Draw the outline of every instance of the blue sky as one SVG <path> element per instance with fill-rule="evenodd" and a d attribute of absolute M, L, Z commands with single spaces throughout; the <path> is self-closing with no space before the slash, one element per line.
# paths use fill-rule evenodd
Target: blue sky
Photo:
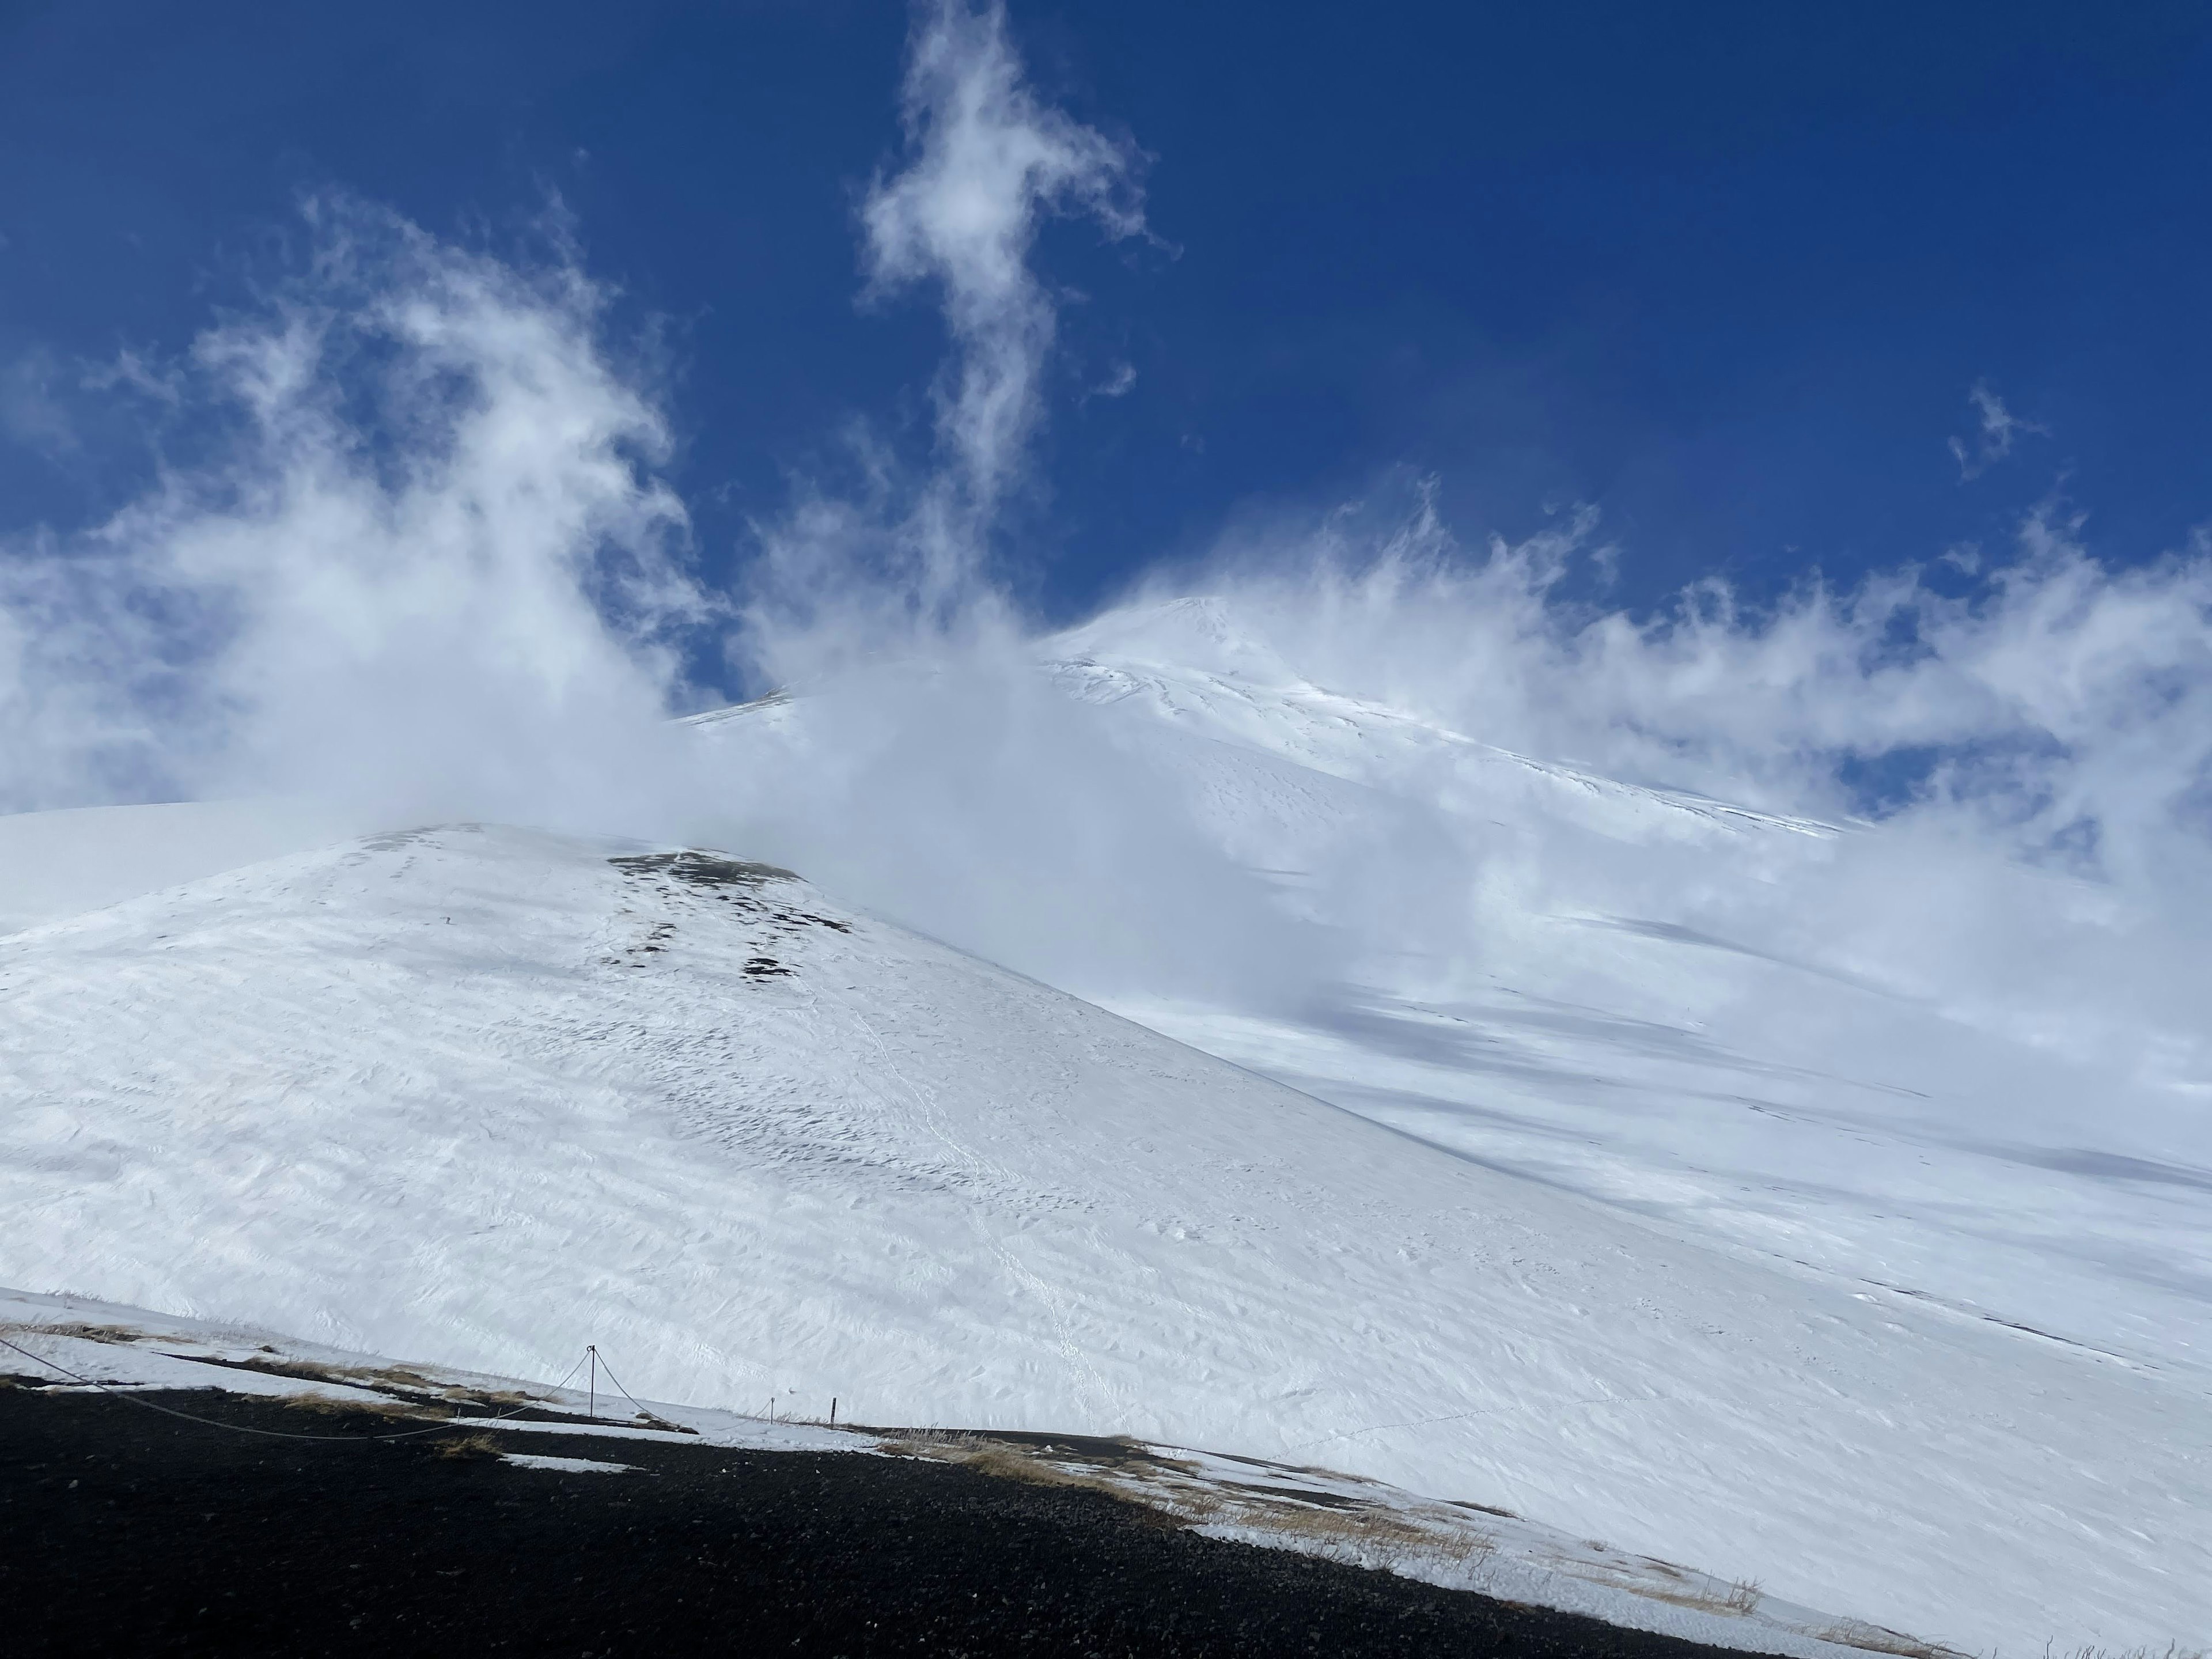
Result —
<path fill-rule="evenodd" d="M 2057 1007 L 2079 993 L 2124 1048 L 2134 1003 L 2191 982 L 2212 903 L 2212 337 L 2205 319 L 2212 51 L 2204 9 L 2131 8 L 2118 21 L 2018 6 L 1376 8 L 1068 7 L 885 6 L 17 8 L 0 47 L 0 809 L 289 797 L 365 825 L 499 821 L 781 852 L 890 915 L 972 915 L 948 934 L 991 954 L 990 917 L 1091 951 L 1127 936 L 1170 963 L 1230 923 L 1172 895 L 1245 892 L 1205 803 L 1121 750 L 1038 665 L 1042 632 L 1131 593 L 1205 601 L 1111 622 L 1146 659 L 1327 687 L 1524 757 L 1785 813 L 1882 820 L 1832 915 L 1900 963 L 1941 939 L 1973 1008 Z M 1546 836 L 1430 840 L 1388 815 L 1346 832 L 1348 905 L 1378 871 L 1407 927 L 1474 927 L 1491 872 L 1546 892 Z M 805 760 L 785 770 L 707 766 L 678 714 L 791 687 Z M 1685 917 L 1677 865 L 1597 848 L 1609 915 Z M 2074 963 L 2022 945 L 2021 866 L 2069 878 L 2032 890 L 2104 943 Z"/>
<path fill-rule="evenodd" d="M 1001 552 L 1047 613 L 1073 616 L 1153 561 L 1196 555 L 1237 522 L 1385 496 L 1427 475 L 1461 532 L 1524 534 L 1564 505 L 1593 503 L 1622 550 L 1615 599 L 1639 608 L 1716 571 L 1756 595 L 1817 567 L 1843 579 L 1972 540 L 2003 546 L 2023 507 L 2056 490 L 2090 516 L 2087 543 L 2118 565 L 2170 550 L 2212 513 L 2212 15 L 2204 6 L 1419 5 L 1252 8 L 1019 5 L 1012 26 L 1040 95 L 1143 150 L 1149 240 L 1109 242 L 1087 222 L 1048 226 L 1036 264 L 1065 290 L 1039 489 L 1001 526 Z M 0 526 L 82 523 L 142 487 L 149 457 L 112 392 L 84 385 L 123 349 L 172 353 L 280 267 L 299 191 L 337 186 L 396 209 L 441 237 L 514 246 L 557 192 L 592 272 L 621 286 L 620 330 L 658 340 L 681 447 L 673 469 L 709 573 L 744 553 L 746 522 L 778 509 L 790 470 L 817 465 L 855 412 L 919 447 L 942 330 L 918 295 L 861 307 L 854 213 L 872 174 L 895 163 L 904 9 L 890 4 L 162 6 L 78 1 L 0 11 Z M 1962 469 L 1949 441 L 1981 454 L 1976 384 L 2022 422 L 2007 454 Z"/>

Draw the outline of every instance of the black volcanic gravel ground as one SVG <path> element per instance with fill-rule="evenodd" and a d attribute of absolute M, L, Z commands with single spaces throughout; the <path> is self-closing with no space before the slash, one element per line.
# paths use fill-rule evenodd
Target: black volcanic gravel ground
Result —
<path fill-rule="evenodd" d="M 1674 1659 L 1720 1651 L 1297 1556 L 1197 1537 L 1095 1492 L 1036 1486 L 937 1463 L 840 1454 L 765 1453 L 549 1434 L 501 1436 L 507 1449 L 638 1465 L 638 1474 L 553 1473 L 438 1452 L 439 1437 L 380 1443 L 295 1443 L 176 1421 L 110 1395 L 0 1386 L 0 1649 L 8 1654 L 565 1655 L 589 1659 L 690 1654 L 1213 1656 L 1609 1656 Z M 198 1392 L 161 1398 L 204 1416 L 297 1432 L 390 1433 L 391 1420 Z"/>

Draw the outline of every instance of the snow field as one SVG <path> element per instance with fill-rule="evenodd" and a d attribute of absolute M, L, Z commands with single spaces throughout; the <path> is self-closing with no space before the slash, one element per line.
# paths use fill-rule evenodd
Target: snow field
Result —
<path fill-rule="evenodd" d="M 513 1376 L 553 1375 L 595 1340 L 643 1397 L 821 1416 L 833 1394 L 861 1420 L 1121 1434 L 1349 1473 L 1512 1510 L 1552 1528 L 1970 1650 L 2162 1644 L 2212 1626 L 2212 1486 L 2198 1381 L 1687 1236 L 1682 1228 L 1493 1169 L 1298 1093 L 780 878 L 521 830 L 462 826 L 381 836 L 242 869 L 0 939 L 7 1061 L 0 1098 L 0 1282 L 259 1325 L 345 1347 Z"/>

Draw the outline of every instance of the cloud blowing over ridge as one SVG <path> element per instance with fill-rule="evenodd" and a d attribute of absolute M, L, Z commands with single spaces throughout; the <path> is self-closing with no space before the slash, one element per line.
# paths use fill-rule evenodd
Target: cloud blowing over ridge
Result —
<path fill-rule="evenodd" d="M 948 343 L 927 455 L 864 446 L 865 488 L 800 479 L 787 511 L 766 517 L 735 592 L 701 584 L 684 505 L 665 479 L 671 416 L 606 333 L 603 290 L 558 246 L 532 265 L 453 246 L 372 206 L 328 198 L 307 209 L 315 254 L 252 313 L 212 326 L 163 383 L 221 441 L 101 525 L 15 534 L 0 555 L 0 803 L 16 811 L 106 800 L 279 792 L 339 798 L 398 821 L 465 816 L 743 842 L 957 941 L 1084 991 L 1164 982 L 1221 1000 L 1288 998 L 1346 975 L 1397 929 L 1474 939 L 1487 951 L 1482 883 L 1507 870 L 1534 896 L 1604 890 L 1624 914 L 1698 918 L 1776 941 L 1827 925 L 1836 951 L 1996 1020 L 2017 1009 L 2098 1051 L 2154 1036 L 2163 1076 L 2212 1097 L 2185 970 L 2212 936 L 2212 554 L 2202 541 L 2134 569 L 2103 565 L 2060 508 L 2026 510 L 2014 556 L 1968 582 L 1940 583 L 1907 562 L 1845 592 L 1813 585 L 1757 613 L 1711 582 L 1654 619 L 1567 603 L 1559 577 L 1599 533 L 1589 518 L 1520 545 L 1468 549 L 1422 504 L 1364 544 L 1334 520 L 1243 542 L 1178 584 L 1215 593 L 1304 680 L 1417 713 L 1484 742 L 1640 781 L 1820 815 L 1881 810 L 1885 838 L 1747 917 L 1757 890 L 1705 894 L 1637 853 L 1407 852 L 1398 900 L 1297 920 L 1218 841 L 1181 787 L 1035 671 L 1036 638 L 990 573 L 1000 507 L 1030 487 L 1055 313 L 1032 250 L 1047 215 L 1082 216 L 1111 238 L 1142 230 L 1138 155 L 1042 102 L 1025 82 L 1000 11 L 949 2 L 918 14 L 902 105 L 906 149 L 860 207 L 868 302 L 937 301 Z M 671 720 L 726 676 L 797 687 L 809 710 L 806 744 L 718 771 Z M 2016 865 L 2066 883 L 2048 915 L 2021 916 Z"/>

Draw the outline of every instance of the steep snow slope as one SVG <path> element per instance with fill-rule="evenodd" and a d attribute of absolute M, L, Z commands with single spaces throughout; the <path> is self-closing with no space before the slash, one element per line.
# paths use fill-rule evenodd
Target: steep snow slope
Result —
<path fill-rule="evenodd" d="M 1338 982 L 1291 1012 L 1122 998 L 1113 1005 L 1158 1029 L 1461 1152 L 1788 1260 L 2170 1367 L 2212 1364 L 2212 1034 L 2200 991 L 2169 985 L 2160 1006 L 2129 1005 L 2099 981 L 2127 982 L 2129 934 L 2112 893 L 1863 825 L 1828 824 L 1620 782 L 1492 748 L 1430 721 L 1313 686 L 1212 600 L 1116 614 L 1047 644 L 1046 672 L 1182 787 L 1223 847 L 1281 879 L 1286 902 L 1349 940 Z"/>
<path fill-rule="evenodd" d="M 871 918 L 764 868 L 504 830 L 456 827 L 388 836 L 266 863 L 0 939 L 0 1282 L 256 1322 L 347 1346 L 514 1375 L 555 1375 L 596 1340 L 642 1395 L 743 1409 L 767 1400 L 863 1418 L 1111 1431 L 1358 1472 L 1763 1584 L 1790 1600 L 1975 1647 L 2165 1642 L 2212 1624 L 2212 1495 L 2203 1395 L 2194 1381 L 1682 1239 L 1674 1230 L 1486 1167 L 1278 1086 L 1042 987 Z"/>

